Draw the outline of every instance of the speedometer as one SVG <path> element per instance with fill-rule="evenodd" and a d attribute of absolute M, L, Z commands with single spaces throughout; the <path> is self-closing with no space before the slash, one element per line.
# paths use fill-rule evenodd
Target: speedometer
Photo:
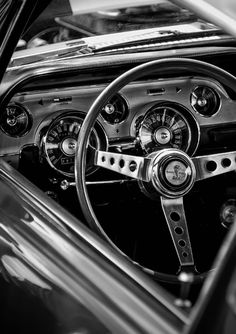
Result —
<path fill-rule="evenodd" d="M 156 105 L 147 112 L 142 121 L 137 131 L 141 147 L 148 153 L 165 148 L 176 148 L 187 152 L 191 147 L 191 151 L 193 151 L 193 145 L 195 151 L 199 137 L 199 133 L 197 124 L 195 120 L 183 107 L 175 104 L 162 103 L 164 104 Z M 196 137 L 198 138 L 196 142 Z"/>

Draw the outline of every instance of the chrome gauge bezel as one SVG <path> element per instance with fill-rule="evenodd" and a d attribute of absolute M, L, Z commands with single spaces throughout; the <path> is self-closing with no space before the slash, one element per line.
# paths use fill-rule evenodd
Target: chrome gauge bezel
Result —
<path fill-rule="evenodd" d="M 170 148 L 179 149 L 187 153 L 191 156 L 195 153 L 199 143 L 200 139 L 200 127 L 196 119 L 192 113 L 184 106 L 174 102 L 163 101 L 155 104 L 145 113 L 142 120 L 136 129 L 136 135 L 143 151 L 148 154 L 154 151 L 166 148 Z M 157 114 L 162 111 L 166 110 L 167 115 L 168 111 L 174 115 L 177 115 L 172 117 L 174 123 L 174 119 L 176 116 L 185 124 L 188 137 L 186 140 L 186 145 L 178 146 L 172 145 L 168 142 L 165 146 L 165 142 L 161 143 L 161 142 L 155 143 L 155 138 L 153 138 L 153 149 L 148 149 L 144 142 L 144 140 L 142 137 L 142 131 L 148 118 L 152 116 L 152 114 Z M 168 126 L 162 125 L 161 127 L 171 134 L 169 135 L 172 136 L 171 130 Z M 155 129 L 158 131 L 158 127 Z"/>
<path fill-rule="evenodd" d="M 42 153 L 46 160 L 49 166 L 58 173 L 64 176 L 71 178 L 75 177 L 74 171 L 70 172 L 63 170 L 58 167 L 56 167 L 52 160 L 51 154 L 49 154 L 49 143 L 48 139 L 52 131 L 55 131 L 55 127 L 59 126 L 63 126 L 63 122 L 67 122 L 68 125 L 68 120 L 72 120 L 71 125 L 74 122 L 78 122 L 80 125 L 79 129 L 86 115 L 82 112 L 78 112 L 70 111 L 68 112 L 64 112 L 59 116 L 54 119 L 50 124 L 44 136 L 42 137 L 41 142 Z M 98 149 L 107 150 L 108 141 L 105 132 L 99 122 L 97 122 L 94 127 L 92 132 L 96 143 L 97 144 L 96 148 Z M 71 136 L 67 135 L 59 142 L 59 146 L 58 148 L 61 152 L 62 158 L 73 158 L 73 167 L 74 165 L 74 160 L 75 154 L 66 154 L 65 150 L 62 149 L 63 143 L 69 138 L 73 139 L 73 143 L 75 140 L 75 136 Z M 92 166 L 87 169 L 86 176 L 92 174 L 98 167 Z M 79 131 L 75 134 L 78 138 Z M 75 153 L 75 147 L 74 150 Z"/>
<path fill-rule="evenodd" d="M 216 89 L 208 85 L 197 85 L 192 91 L 190 95 L 190 104 L 194 111 L 201 116 L 205 118 L 209 118 L 216 115 L 219 111 L 220 110 L 222 101 L 220 96 Z M 196 91 L 201 89 L 204 90 L 204 89 L 208 90 L 213 94 L 214 98 L 214 108 L 210 107 L 208 113 L 204 112 L 204 113 L 199 110 L 200 106 L 198 108 L 197 103 L 197 98 Z"/>
<path fill-rule="evenodd" d="M 109 125 L 115 126 L 119 124 L 119 125 L 126 121 L 126 120 L 128 117 L 130 109 L 127 99 L 119 92 L 112 97 L 111 98 L 106 104 L 106 105 L 114 98 L 118 98 L 122 101 L 124 110 L 123 111 L 121 119 L 118 119 L 120 120 L 116 122 L 112 122 L 107 119 L 104 114 L 104 111 L 105 105 L 102 109 L 100 114 L 103 119 L 104 122 Z"/>
<path fill-rule="evenodd" d="M 10 102 L 4 109 L 2 113 L 1 112 L 0 123 L 0 129 L 7 135 L 14 138 L 19 138 L 24 136 L 28 134 L 32 126 L 33 121 L 32 120 L 32 116 L 28 108 L 20 103 L 14 102 Z M 22 130 L 15 133 L 10 133 L 10 127 L 8 132 L 3 126 L 3 122 L 8 121 L 6 120 L 8 119 L 4 120 L 5 113 L 7 113 L 7 108 L 11 108 L 11 107 L 15 108 L 16 107 L 21 109 L 22 113 L 24 113 L 26 120 L 26 124 L 25 122 L 24 127 Z M 14 117 L 14 115 L 8 115 L 9 119 Z M 18 119 L 19 115 L 16 117 L 16 121 Z M 13 127 L 17 124 L 15 123 L 12 127 Z"/>

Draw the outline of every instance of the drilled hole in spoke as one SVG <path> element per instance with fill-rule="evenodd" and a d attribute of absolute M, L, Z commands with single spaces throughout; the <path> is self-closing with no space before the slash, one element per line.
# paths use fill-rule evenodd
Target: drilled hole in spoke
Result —
<path fill-rule="evenodd" d="M 180 216 L 179 213 L 174 211 L 175 212 L 171 212 L 170 214 L 170 218 L 175 222 L 178 222 L 180 220 Z"/>
<path fill-rule="evenodd" d="M 178 241 L 179 246 L 183 248 L 186 246 L 186 242 L 182 239 Z"/>
<path fill-rule="evenodd" d="M 206 168 L 208 171 L 209 172 L 214 172 L 217 168 L 217 163 L 214 161 L 208 161 L 206 164 Z"/>
<path fill-rule="evenodd" d="M 122 158 L 119 162 L 120 169 L 121 168 L 123 168 L 125 164 L 125 162 Z"/>
<path fill-rule="evenodd" d="M 110 159 L 110 164 L 113 165 L 114 165 L 115 161 L 115 160 L 112 156 Z"/>
<path fill-rule="evenodd" d="M 104 162 L 106 161 L 106 157 L 104 156 L 102 156 L 101 161 Z"/>
<path fill-rule="evenodd" d="M 227 168 L 228 166 L 229 168 L 231 164 L 231 160 L 228 158 L 226 158 L 222 160 L 221 163 L 222 167 Z"/>
<path fill-rule="evenodd" d="M 181 227 L 176 227 L 174 230 L 176 234 L 181 235 L 183 234 L 183 228 Z"/>
<path fill-rule="evenodd" d="M 129 164 L 129 168 L 131 172 L 134 172 L 137 168 L 137 163 L 135 161 L 131 161 Z"/>

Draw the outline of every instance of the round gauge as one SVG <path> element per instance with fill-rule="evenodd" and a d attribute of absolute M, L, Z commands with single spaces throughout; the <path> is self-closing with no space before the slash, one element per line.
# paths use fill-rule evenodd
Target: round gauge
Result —
<path fill-rule="evenodd" d="M 128 106 L 126 102 L 122 96 L 118 94 L 116 94 L 111 98 L 103 108 L 101 114 L 105 121 L 112 125 L 120 123 L 125 120 L 128 114 Z"/>
<path fill-rule="evenodd" d="M 224 227 L 229 228 L 234 224 L 236 216 L 236 200 L 234 199 L 227 199 L 220 209 L 220 217 L 221 223 Z"/>
<path fill-rule="evenodd" d="M 163 103 L 164 104 L 157 105 L 148 111 L 141 123 L 138 129 L 138 134 L 141 146 L 148 153 L 165 148 L 175 148 L 180 149 L 186 152 L 191 148 L 191 153 L 195 150 L 199 139 L 199 135 L 198 126 L 194 119 L 188 114 L 188 119 L 182 115 L 186 114 L 186 110 L 178 105 Z M 193 138 L 191 128 L 193 128 L 195 132 L 194 140 Z"/>
<path fill-rule="evenodd" d="M 4 132 L 8 135 L 14 137 L 20 137 L 24 135 L 28 132 L 31 125 L 31 119 L 28 112 L 25 107 L 24 107 L 20 104 L 10 103 L 12 104 L 8 104 L 6 108 L 2 111 L 0 119 L 0 126 L 3 132 Z"/>
<path fill-rule="evenodd" d="M 50 166 L 62 174 L 70 177 L 74 177 L 74 163 L 77 140 L 80 129 L 83 121 L 83 117 L 75 116 L 64 116 L 57 119 L 52 123 L 43 139 L 44 150 L 45 152 L 46 158 Z M 100 140 L 99 142 L 97 131 L 94 129 L 92 132 L 90 139 L 90 145 L 95 148 L 100 148 Z M 94 167 L 88 167 L 87 174 L 88 174 L 94 170 Z"/>
<path fill-rule="evenodd" d="M 208 117 L 209 117 L 215 114 L 219 109 L 220 103 L 220 99 L 218 95 L 212 88 L 204 86 L 197 86 L 191 94 L 190 100 L 191 106 L 192 104 L 193 109 L 203 116 Z"/>

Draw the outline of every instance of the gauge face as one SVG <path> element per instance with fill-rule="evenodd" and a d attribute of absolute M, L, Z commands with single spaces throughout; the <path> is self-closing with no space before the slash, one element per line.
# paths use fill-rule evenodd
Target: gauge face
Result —
<path fill-rule="evenodd" d="M 184 151 L 188 150 L 191 140 L 191 132 L 190 127 L 188 122 L 177 109 L 169 106 L 157 106 L 151 109 L 145 116 L 141 124 L 139 129 L 138 134 L 142 148 L 148 153 L 157 150 L 165 148 L 175 148 L 180 149 Z"/>
<path fill-rule="evenodd" d="M 197 86 L 192 93 L 190 98 L 190 102 L 194 110 L 204 117 L 209 117 L 213 115 L 219 110 L 220 104 L 220 99 L 216 91 L 209 87 L 203 86 Z"/>
<path fill-rule="evenodd" d="M 26 134 L 29 130 L 31 124 L 31 120 L 28 111 L 22 105 L 18 104 L 11 103 L 4 109 L 1 115 L 0 122 L 0 126 L 2 130 L 3 131 L 8 135 L 14 137 L 20 137 Z"/>
<path fill-rule="evenodd" d="M 125 120 L 128 114 L 128 107 L 126 102 L 122 96 L 118 94 L 117 94 L 113 96 L 103 108 L 101 114 L 105 121 L 113 125 L 118 124 Z"/>
<path fill-rule="evenodd" d="M 52 167 L 62 174 L 70 177 L 74 177 L 74 162 L 78 135 L 83 121 L 81 117 L 71 116 L 66 117 L 64 116 L 54 121 L 49 128 L 43 140 L 46 158 L 51 167 Z M 90 143 L 93 147 L 98 148 L 98 142 L 96 132 L 94 129 L 91 136 Z"/>

